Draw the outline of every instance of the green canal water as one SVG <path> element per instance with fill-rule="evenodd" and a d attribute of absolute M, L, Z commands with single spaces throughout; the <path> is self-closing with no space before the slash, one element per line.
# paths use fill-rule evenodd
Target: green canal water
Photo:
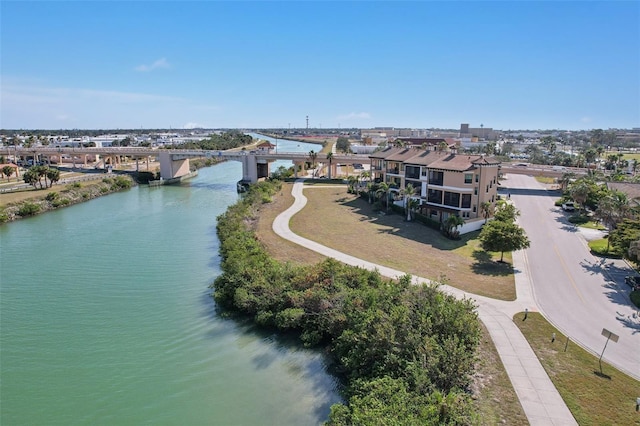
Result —
<path fill-rule="evenodd" d="M 236 182 L 241 176 L 241 164 L 230 162 L 201 170 L 198 177 L 185 186 L 156 188 L 140 187 L 0 227 L 0 425 L 316 425 L 327 419 L 330 405 L 340 400 L 335 379 L 327 373 L 324 357 L 235 320 L 220 318 L 207 287 L 220 272 L 215 222 L 218 215 L 237 199 Z"/>

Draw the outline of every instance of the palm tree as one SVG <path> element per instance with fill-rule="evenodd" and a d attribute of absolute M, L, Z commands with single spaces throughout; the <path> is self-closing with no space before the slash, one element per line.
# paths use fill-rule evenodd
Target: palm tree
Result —
<path fill-rule="evenodd" d="M 565 172 L 567 173 L 563 173 L 562 177 L 557 181 L 560 185 L 562 192 L 566 191 L 572 179 L 574 179 L 576 175 L 572 172 Z"/>
<path fill-rule="evenodd" d="M 487 201 L 485 201 L 480 205 L 480 209 L 484 218 L 485 218 L 485 224 L 487 223 L 488 219 L 491 215 L 493 212 L 493 206 L 491 202 Z"/>
<path fill-rule="evenodd" d="M 388 211 L 389 204 L 388 195 L 390 188 L 390 187 L 386 182 L 382 182 L 378 184 L 378 187 L 376 191 L 376 195 L 379 199 L 383 197 L 385 198 L 385 203 L 386 211 Z"/>
<path fill-rule="evenodd" d="M 347 180 L 348 184 L 348 192 L 353 193 L 357 193 L 356 188 L 357 183 L 358 185 L 358 178 L 354 175 L 350 175 L 352 176 L 348 176 Z"/>
<path fill-rule="evenodd" d="M 308 155 L 309 160 L 310 164 L 310 168 L 313 169 L 315 169 L 316 159 L 317 159 L 318 154 L 313 150 L 311 150 Z M 315 177 L 315 170 L 314 170 L 312 176 Z"/>
<path fill-rule="evenodd" d="M 584 180 L 579 180 L 574 183 L 569 190 L 570 195 L 573 200 L 579 205 L 581 210 L 585 209 L 584 208 L 584 204 L 588 198 L 591 189 L 589 184 Z"/>
<path fill-rule="evenodd" d="M 374 190 L 374 184 L 370 182 L 369 181 L 366 185 L 367 194 L 368 196 L 368 200 L 369 204 L 372 204 L 375 191 Z"/>
<path fill-rule="evenodd" d="M 413 198 L 408 200 L 407 207 L 407 221 L 411 221 L 413 217 L 413 214 L 420 204 L 420 200 Z"/>
<path fill-rule="evenodd" d="M 460 234 L 457 228 L 465 223 L 463 219 L 459 216 L 451 214 L 453 215 L 449 215 L 444 224 L 445 230 L 446 235 L 451 238 L 457 238 Z"/>
<path fill-rule="evenodd" d="M 411 197 L 417 192 L 415 187 L 410 183 L 409 183 L 400 191 L 404 198 L 405 210 L 405 211 L 407 215 L 407 221 L 410 221 L 411 219 L 410 211 L 409 206 L 409 201 L 411 201 Z"/>
<path fill-rule="evenodd" d="M 331 176 L 332 168 L 332 164 L 333 152 L 328 152 L 326 157 L 329 162 L 329 166 L 328 175 L 329 179 L 332 179 L 332 174 Z"/>
<path fill-rule="evenodd" d="M 371 175 L 372 174 L 368 171 L 365 171 L 361 173 L 360 176 L 364 183 L 368 178 L 370 181 Z"/>

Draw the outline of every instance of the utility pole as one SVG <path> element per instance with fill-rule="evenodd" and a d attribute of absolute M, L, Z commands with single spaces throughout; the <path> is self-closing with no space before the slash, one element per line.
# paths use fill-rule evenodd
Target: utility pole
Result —
<path fill-rule="evenodd" d="M 306 129 L 308 132 L 309 126 L 309 118 L 307 114 L 306 119 Z"/>

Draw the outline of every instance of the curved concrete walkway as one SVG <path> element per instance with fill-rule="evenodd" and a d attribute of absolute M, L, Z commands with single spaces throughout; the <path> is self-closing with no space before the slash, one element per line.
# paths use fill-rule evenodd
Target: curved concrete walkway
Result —
<path fill-rule="evenodd" d="M 543 368 L 527 341 L 512 320 L 513 315 L 535 306 L 528 274 L 526 270 L 516 276 L 517 301 L 513 302 L 500 301 L 464 292 L 449 286 L 442 286 L 443 291 L 459 297 L 471 298 L 476 301 L 478 315 L 487 328 L 490 334 L 525 413 L 531 425 L 578 425 Z M 307 200 L 303 193 L 303 180 L 297 180 L 293 187 L 294 204 L 275 219 L 272 226 L 275 233 L 284 238 L 312 250 L 350 265 L 378 271 L 384 276 L 391 278 L 403 276 L 404 272 L 366 261 L 343 253 L 299 236 L 291 231 L 289 224 L 291 217 L 306 205 Z M 428 283 L 427 279 L 414 276 L 413 281 L 417 283 Z M 524 256 L 523 251 L 513 253 L 515 264 L 517 256 Z M 517 259 L 524 264 L 524 259 Z"/>

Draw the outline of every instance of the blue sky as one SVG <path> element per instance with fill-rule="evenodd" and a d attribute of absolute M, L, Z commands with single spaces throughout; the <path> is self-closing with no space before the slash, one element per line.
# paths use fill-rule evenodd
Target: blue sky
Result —
<path fill-rule="evenodd" d="M 503 129 L 576 129 L 640 127 L 640 1 L 556 1 L 334 2 L 220 2 L 122 1 L 46 2 L 0 1 L 0 128 L 27 129 L 103 128 L 108 129 L 209 127 L 213 128 L 306 127 L 305 117 L 309 115 L 309 127 L 363 127 L 459 128 L 460 123 Z"/>

